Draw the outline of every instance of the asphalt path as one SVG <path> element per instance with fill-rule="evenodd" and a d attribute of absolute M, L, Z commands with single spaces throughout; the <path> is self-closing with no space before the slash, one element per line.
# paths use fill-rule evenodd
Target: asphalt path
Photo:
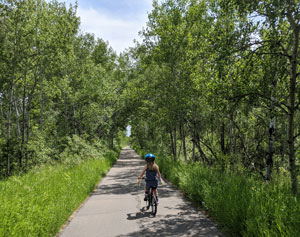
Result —
<path fill-rule="evenodd" d="M 223 236 L 214 223 L 202 213 L 194 208 L 181 194 L 167 183 L 158 187 L 160 201 L 158 208 L 157 214 L 154 218 L 145 207 L 143 185 L 137 186 L 137 178 L 144 166 L 144 162 L 136 153 L 133 149 L 126 147 L 121 152 L 118 160 L 105 177 L 104 177 L 90 196 L 70 219 L 68 223 L 58 236 L 63 237 L 121 237 L 130 236 L 135 237 L 170 236 Z"/>

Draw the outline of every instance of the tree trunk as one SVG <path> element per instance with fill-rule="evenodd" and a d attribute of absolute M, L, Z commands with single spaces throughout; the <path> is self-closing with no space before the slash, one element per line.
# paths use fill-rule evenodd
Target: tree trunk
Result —
<path fill-rule="evenodd" d="M 181 140 L 178 153 L 177 156 L 178 157 L 180 158 L 182 148 L 183 144 L 182 140 Z"/>
<path fill-rule="evenodd" d="M 221 150 L 224 156 L 226 154 L 225 147 L 225 124 L 223 120 L 222 122 L 221 129 L 220 140 Z"/>
<path fill-rule="evenodd" d="M 192 154 L 192 160 L 195 161 L 196 161 L 195 158 L 195 144 L 193 141 Z"/>
<path fill-rule="evenodd" d="M 14 104 L 16 115 L 16 133 L 17 137 L 20 137 L 21 135 L 20 123 L 19 118 L 20 116 L 17 103 L 15 98 L 14 100 Z"/>
<path fill-rule="evenodd" d="M 19 114 L 17 103 L 15 98 L 14 100 L 14 104 L 16 113 L 16 130 L 17 138 L 19 139 L 21 135 L 20 127 Z M 19 149 L 18 153 L 19 152 L 18 154 L 19 158 L 19 169 L 22 170 L 22 153 Z"/>
<path fill-rule="evenodd" d="M 185 124 L 181 123 L 181 135 L 183 150 L 184 157 L 185 161 L 187 161 L 187 157 L 186 146 L 186 136 L 185 132 L 184 125 Z"/>
<path fill-rule="evenodd" d="M 273 166 L 273 155 L 274 153 L 273 148 L 273 144 L 275 140 L 275 128 L 276 126 L 275 121 L 275 117 L 272 111 L 271 111 L 272 109 L 270 107 L 270 119 L 269 132 L 268 147 L 266 163 L 266 174 L 265 178 L 266 180 L 270 180 L 271 178 Z"/>
<path fill-rule="evenodd" d="M 287 17 L 293 29 L 293 35 L 294 35 L 292 51 L 292 55 L 290 59 L 290 63 L 291 67 L 290 71 L 289 92 L 290 92 L 289 96 L 288 119 L 288 141 L 289 159 L 292 191 L 295 196 L 298 192 L 298 186 L 296 166 L 295 162 L 294 133 L 294 124 L 295 102 L 296 87 L 297 69 L 297 61 L 299 42 L 299 26 L 296 22 L 293 15 L 293 11 L 294 5 L 288 0 L 288 10 Z"/>
<path fill-rule="evenodd" d="M 21 148 L 21 152 L 19 160 L 20 165 L 20 169 L 22 169 L 24 156 L 25 156 L 24 152 L 25 140 L 26 120 L 26 89 L 26 85 L 25 87 L 26 81 L 26 76 L 25 74 L 25 79 L 23 91 L 22 109 L 22 139 Z"/>
<path fill-rule="evenodd" d="M 8 103 L 7 120 L 7 124 L 6 145 L 6 175 L 9 176 L 10 174 L 10 155 L 11 137 L 11 120 L 12 104 L 13 90 L 13 86 L 11 82 L 11 84 L 9 94 Z"/>
<path fill-rule="evenodd" d="M 285 156 L 287 152 L 287 142 L 288 132 L 288 128 L 286 124 L 285 123 L 282 125 L 282 129 L 281 134 L 282 134 L 281 143 L 281 162 L 284 162 L 285 160 Z"/>
<path fill-rule="evenodd" d="M 174 161 L 178 160 L 177 159 L 177 154 L 176 139 L 176 126 L 175 126 L 174 130 L 174 134 L 173 136 L 173 131 L 170 131 L 171 147 L 172 152 Z"/>
<path fill-rule="evenodd" d="M 177 130 L 175 125 L 174 130 L 174 161 L 178 160 L 177 159 Z"/>
<path fill-rule="evenodd" d="M 232 108 L 232 111 L 230 113 L 230 156 L 231 154 L 230 161 L 230 169 L 233 170 L 234 166 L 234 160 L 233 160 L 235 152 L 235 143 L 234 139 L 235 141 L 234 134 L 234 111 Z"/>
<path fill-rule="evenodd" d="M 200 142 L 199 140 L 194 140 L 194 143 L 198 150 L 200 154 L 201 160 L 202 158 L 203 163 L 210 164 L 210 163 L 207 157 L 201 147 Z"/>
<path fill-rule="evenodd" d="M 27 124 L 26 128 L 27 128 L 26 136 L 27 142 L 30 138 L 31 126 L 31 110 L 32 98 L 30 95 L 28 98 L 27 114 Z"/>
<path fill-rule="evenodd" d="M 209 160 L 202 149 L 200 143 L 200 137 L 197 131 L 195 129 L 194 131 L 192 140 L 195 145 L 197 148 L 200 154 L 200 156 L 204 164 L 205 163 L 210 164 L 210 161 Z"/>
<path fill-rule="evenodd" d="M 195 136 L 196 138 L 196 133 L 195 126 L 192 131 L 192 139 L 193 147 L 192 160 L 196 162 L 199 161 L 197 157 L 195 155 L 196 141 Z"/>
<path fill-rule="evenodd" d="M 290 102 L 289 106 L 288 121 L 288 144 L 289 156 L 290 170 L 292 187 L 292 191 L 295 196 L 298 192 L 298 186 L 296 170 L 295 158 L 294 141 L 294 116 L 295 96 L 295 82 L 291 76 L 290 83 L 290 96 L 289 100 Z"/>
<path fill-rule="evenodd" d="M 275 114 L 274 95 L 277 82 L 277 73 L 276 60 L 275 62 L 275 67 L 274 65 L 275 75 L 271 84 L 271 94 L 270 109 L 270 113 L 269 132 L 268 147 L 266 163 L 266 174 L 265 178 L 266 180 L 270 180 L 271 178 L 273 166 L 273 156 L 274 152 L 273 148 L 273 144 L 275 140 L 276 119 Z"/>

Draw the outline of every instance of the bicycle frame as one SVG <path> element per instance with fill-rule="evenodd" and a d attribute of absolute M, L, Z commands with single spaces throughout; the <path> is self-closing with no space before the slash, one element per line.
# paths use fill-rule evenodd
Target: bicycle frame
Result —
<path fill-rule="evenodd" d="M 154 194 L 154 189 L 151 187 L 150 186 L 149 190 L 145 190 L 149 193 L 147 193 L 147 198 L 146 203 L 147 209 L 148 211 L 151 205 L 151 211 L 154 217 L 156 215 L 157 211 L 157 202 L 156 198 Z M 142 179 L 145 180 L 144 176 Z"/>

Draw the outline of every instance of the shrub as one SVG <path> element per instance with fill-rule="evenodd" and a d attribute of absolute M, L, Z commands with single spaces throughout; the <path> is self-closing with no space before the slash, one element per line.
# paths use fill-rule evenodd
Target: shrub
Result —
<path fill-rule="evenodd" d="M 266 183 L 256 178 L 247 176 L 241 173 L 237 174 L 233 174 L 213 167 L 204 167 L 199 163 L 187 164 L 183 162 L 174 162 L 170 157 L 164 157 L 160 155 L 157 160 L 161 171 L 165 177 L 184 192 L 188 198 L 205 208 L 210 214 L 219 224 L 228 235 L 235 236 L 300 236 L 300 202 L 299 197 L 295 197 L 291 194 L 289 181 L 287 177 L 275 177 L 272 182 Z"/>
<path fill-rule="evenodd" d="M 14 176 L 5 181 L 0 181 L 0 236 L 54 236 L 72 213 L 89 194 L 94 189 L 95 185 L 99 180 L 109 169 L 116 159 L 118 154 L 115 152 L 111 152 L 102 158 L 84 160 L 80 163 L 76 164 L 57 164 L 53 166 L 48 165 L 39 170 L 32 170 L 22 176 Z"/>

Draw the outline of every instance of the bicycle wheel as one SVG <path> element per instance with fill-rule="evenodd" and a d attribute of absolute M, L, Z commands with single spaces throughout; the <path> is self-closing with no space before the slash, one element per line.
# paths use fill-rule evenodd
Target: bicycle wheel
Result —
<path fill-rule="evenodd" d="M 155 195 L 152 194 L 151 197 L 152 195 L 151 200 L 151 204 L 152 212 L 153 216 L 155 216 L 157 212 L 157 201 Z"/>
<path fill-rule="evenodd" d="M 147 201 L 146 202 L 147 210 L 149 210 L 152 200 L 151 201 L 151 196 L 152 195 L 148 194 Z"/>

